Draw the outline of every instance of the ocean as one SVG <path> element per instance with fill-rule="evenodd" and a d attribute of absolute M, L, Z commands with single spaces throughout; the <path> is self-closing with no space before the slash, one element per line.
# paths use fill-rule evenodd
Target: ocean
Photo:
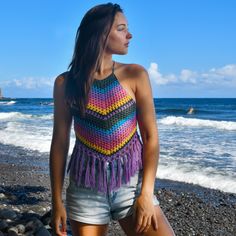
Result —
<path fill-rule="evenodd" d="M 236 193 L 236 99 L 181 99 L 183 98 L 159 99 L 154 99 L 160 144 L 160 156 L 157 174 L 157 178 L 167 179 L 196 184 L 206 187 L 220 190 L 228 192 Z M 44 156 L 49 154 L 52 135 L 53 119 L 53 99 L 29 98 L 0 100 L 0 144 L 17 147 L 21 147 L 26 152 L 36 151 Z M 69 153 L 71 155 L 75 140 L 75 136 L 72 129 Z M 187 113 L 192 106 L 193 112 L 190 114 Z M 21 158 L 22 154 L 14 153 Z"/>

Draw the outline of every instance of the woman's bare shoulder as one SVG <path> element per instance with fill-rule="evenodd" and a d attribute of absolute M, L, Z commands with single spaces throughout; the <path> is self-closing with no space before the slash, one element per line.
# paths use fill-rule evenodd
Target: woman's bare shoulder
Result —
<path fill-rule="evenodd" d="M 148 74 L 147 71 L 142 65 L 133 63 L 128 64 L 122 63 L 118 63 L 118 66 L 117 66 L 123 73 L 121 74 L 124 74 L 128 76 L 128 77 L 135 78 L 143 77 L 143 76 Z"/>
<path fill-rule="evenodd" d="M 65 72 L 64 72 L 60 74 L 57 76 L 56 77 L 54 82 L 54 86 L 57 87 L 65 87 L 66 79 L 67 81 L 69 72 L 67 71 Z"/>

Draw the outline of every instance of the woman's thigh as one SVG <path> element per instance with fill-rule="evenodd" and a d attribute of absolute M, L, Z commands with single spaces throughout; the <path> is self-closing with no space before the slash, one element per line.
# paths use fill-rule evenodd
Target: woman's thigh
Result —
<path fill-rule="evenodd" d="M 73 236 L 89 236 L 87 235 L 96 236 L 105 236 L 107 232 L 108 226 L 108 224 L 101 225 L 89 224 L 76 221 L 70 219 L 70 223 L 72 231 Z"/>
<path fill-rule="evenodd" d="M 157 231 L 154 230 L 153 225 L 151 225 L 147 232 L 140 235 L 148 236 L 173 236 L 175 235 L 173 230 L 164 214 L 159 205 L 157 205 L 155 206 L 156 216 L 157 214 L 158 227 Z M 135 231 L 135 223 L 133 219 L 133 215 L 129 216 L 120 220 L 119 219 L 119 223 L 126 234 L 128 236 L 132 236 L 139 235 L 141 234 L 137 234 Z"/>

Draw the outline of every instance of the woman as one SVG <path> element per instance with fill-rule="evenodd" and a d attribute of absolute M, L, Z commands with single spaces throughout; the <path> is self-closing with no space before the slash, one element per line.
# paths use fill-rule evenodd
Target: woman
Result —
<path fill-rule="evenodd" d="M 127 55 L 129 41 L 132 37 L 127 28 L 127 21 L 120 6 L 116 4 L 109 3 L 96 6 L 87 12 L 82 20 L 77 33 L 74 54 L 69 67 L 69 71 L 62 74 L 57 77 L 54 84 L 54 124 L 50 155 L 50 173 L 52 193 L 52 224 L 55 235 L 66 235 L 66 218 L 69 217 L 73 235 L 105 235 L 111 219 L 118 220 L 125 233 L 132 236 L 141 233 L 145 235 L 175 235 L 162 211 L 154 194 L 154 186 L 159 154 L 158 134 L 152 95 L 148 74 L 142 66 L 135 64 L 125 64 L 116 62 L 111 59 L 113 54 Z M 70 182 L 66 194 L 66 211 L 62 201 L 62 191 L 69 145 L 70 134 L 72 119 L 74 120 L 74 129 L 76 137 L 76 141 L 68 168 L 70 172 Z M 142 142 L 137 131 L 137 122 L 139 126 Z"/>

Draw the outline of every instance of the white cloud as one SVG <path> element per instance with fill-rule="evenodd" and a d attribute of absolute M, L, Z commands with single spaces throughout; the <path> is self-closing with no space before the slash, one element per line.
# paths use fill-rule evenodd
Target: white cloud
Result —
<path fill-rule="evenodd" d="M 196 83 L 196 79 L 198 75 L 197 72 L 193 72 L 193 71 L 187 69 L 183 69 L 180 74 L 179 79 L 184 82 Z"/>
<path fill-rule="evenodd" d="M 231 64 L 218 68 L 212 68 L 207 71 L 203 72 L 199 72 L 193 71 L 189 69 L 182 69 L 179 75 L 172 74 L 164 75 L 160 73 L 158 64 L 153 62 L 152 61 L 148 70 L 150 78 L 153 82 L 159 85 L 164 85 L 174 83 L 183 84 L 204 84 L 221 86 L 231 86 L 236 87 L 236 64 Z"/>
<path fill-rule="evenodd" d="M 10 80 L 0 81 L 0 86 L 3 87 L 14 87 L 26 89 L 32 90 L 30 89 L 35 89 L 49 87 L 53 87 L 54 82 L 54 78 L 38 77 L 29 77 L 25 78 L 19 79 L 14 79 Z"/>
<path fill-rule="evenodd" d="M 218 69 L 215 69 L 215 73 L 224 77 L 225 77 L 228 76 L 226 77 L 236 78 L 236 64 L 230 64 Z"/>
<path fill-rule="evenodd" d="M 161 85 L 168 84 L 168 83 L 177 81 L 177 79 L 175 75 L 173 74 L 171 74 L 164 76 L 159 72 L 158 68 L 158 64 L 156 63 L 151 63 L 149 68 L 148 71 L 149 74 L 152 80 L 156 83 Z"/>

